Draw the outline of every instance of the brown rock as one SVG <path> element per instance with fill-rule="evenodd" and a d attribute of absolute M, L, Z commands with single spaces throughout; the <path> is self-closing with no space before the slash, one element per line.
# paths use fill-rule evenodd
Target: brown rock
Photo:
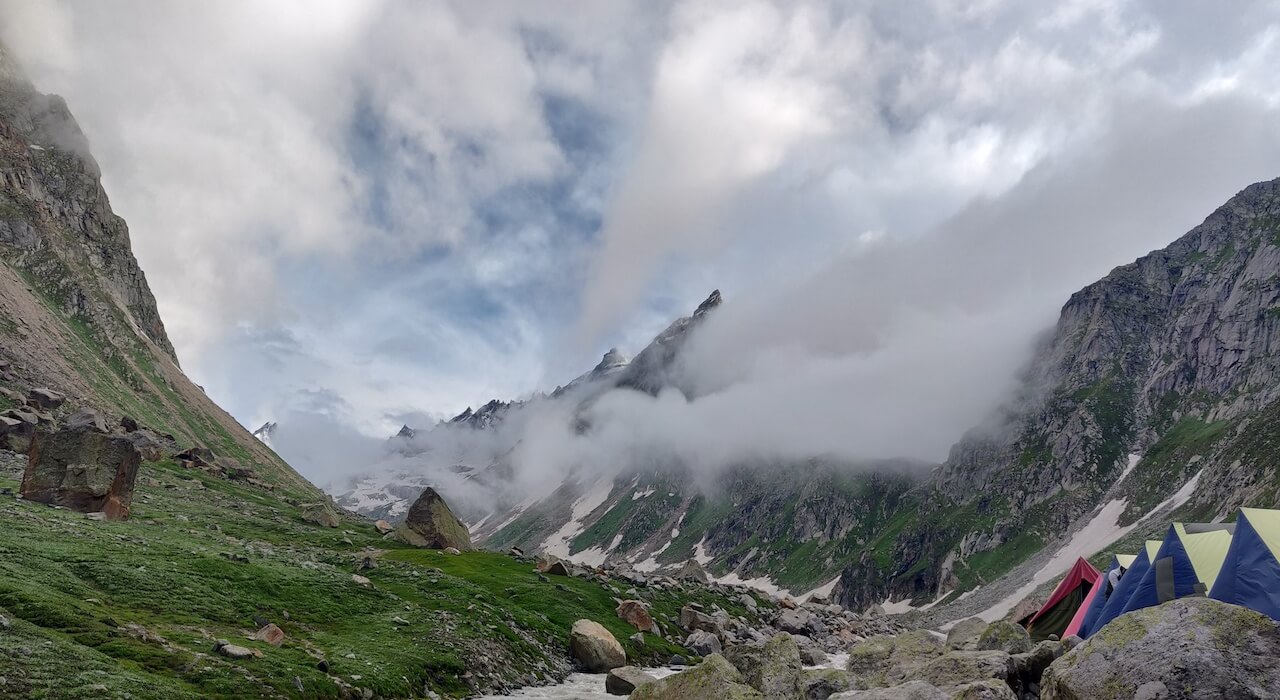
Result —
<path fill-rule="evenodd" d="M 138 451 L 126 438 L 99 433 L 88 427 L 66 429 L 53 433 L 36 433 L 30 448 L 27 467 L 24 473 L 21 491 L 26 500 L 63 506 L 79 512 L 102 512 L 110 519 L 122 519 L 128 516 L 138 468 L 141 459 Z"/>
<path fill-rule="evenodd" d="M 378 532 L 385 535 L 393 531 L 394 527 L 384 519 L 380 519 L 375 522 L 374 525 Z"/>
<path fill-rule="evenodd" d="M 643 632 L 656 632 L 655 624 L 643 602 L 636 600 L 622 600 L 616 608 L 617 615 L 637 629 Z"/>
<path fill-rule="evenodd" d="M 282 629 L 273 623 L 270 623 L 259 629 L 254 638 L 259 641 L 265 642 L 275 647 L 280 647 L 285 639 L 285 634 Z"/>
<path fill-rule="evenodd" d="M 51 390 L 44 388 L 33 388 L 28 392 L 27 402 L 29 406 L 44 410 L 50 410 L 58 408 L 65 401 L 65 397 Z"/>
<path fill-rule="evenodd" d="M 580 619 L 573 624 L 570 636 L 570 647 L 573 654 L 587 672 L 602 673 L 626 665 L 626 658 L 624 649 L 612 634 L 600 624 L 586 619 Z"/>

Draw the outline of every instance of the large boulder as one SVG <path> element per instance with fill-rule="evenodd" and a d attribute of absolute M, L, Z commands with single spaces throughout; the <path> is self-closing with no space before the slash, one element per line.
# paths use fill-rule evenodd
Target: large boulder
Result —
<path fill-rule="evenodd" d="M 34 415 L 21 411 L 11 410 L 0 416 L 0 446 L 14 452 L 24 454 L 28 452 L 35 435 L 38 420 Z"/>
<path fill-rule="evenodd" d="M 87 408 L 81 408 L 63 418 L 63 426 L 68 429 L 89 428 L 104 433 L 108 432 L 107 422 L 104 416 L 93 409 Z"/>
<path fill-rule="evenodd" d="M 1041 692 L 1045 700 L 1078 700 L 1108 697 L 1123 698 L 1144 697 L 1171 700 L 1207 698 L 1255 699 L 1280 697 L 1280 625 L 1261 613 L 1202 597 L 1189 597 L 1126 614 L 1108 623 L 1086 641 L 1051 664 L 1042 679 Z"/>
<path fill-rule="evenodd" d="M 946 646 L 948 650 L 976 650 L 979 637 L 988 628 L 988 623 L 980 618 L 972 617 L 955 623 L 947 633 Z"/>
<path fill-rule="evenodd" d="M 32 440 L 20 491 L 26 500 L 62 506 L 80 512 L 101 512 L 109 519 L 122 519 L 128 516 L 140 459 L 139 451 L 124 437 L 103 434 L 87 426 L 75 429 L 65 429 L 50 433 L 38 432 Z"/>
<path fill-rule="evenodd" d="M 467 527 L 456 517 L 442 497 L 432 488 L 428 487 L 420 494 L 411 507 L 404 521 L 396 530 L 397 538 L 411 545 L 434 549 L 444 549 L 450 547 L 465 551 L 473 548 Z"/>
<path fill-rule="evenodd" d="M 760 655 L 760 664 L 742 673 L 748 684 L 769 698 L 796 698 L 802 691 L 801 679 L 802 667 L 799 647 L 789 633 L 781 633 L 776 635 L 765 644 Z"/>
<path fill-rule="evenodd" d="M 1011 654 L 1025 653 L 1031 651 L 1033 645 L 1028 631 L 1020 625 L 1004 620 L 999 620 L 988 625 L 977 640 L 976 649 L 982 651 L 998 650 Z"/>
<path fill-rule="evenodd" d="M 693 559 L 686 561 L 674 576 L 675 580 L 702 583 L 708 582 L 709 578 L 708 574 L 699 562 Z"/>
<path fill-rule="evenodd" d="M 711 654 L 700 664 L 690 669 L 638 687 L 631 695 L 631 700 L 741 700 L 760 699 L 765 697 L 758 691 L 745 683 L 742 676 L 734 666 L 718 654 Z"/>
<path fill-rule="evenodd" d="M 811 617 L 811 613 L 803 609 L 783 610 L 774 621 L 774 626 L 784 632 L 791 634 L 801 634 L 805 633 Z"/>
<path fill-rule="evenodd" d="M 49 411 L 58 408 L 65 400 L 64 396 L 51 390 L 44 388 L 34 388 L 29 391 L 27 399 L 27 404 L 35 408 L 45 411 Z"/>
<path fill-rule="evenodd" d="M 604 673 L 612 669 L 626 665 L 626 658 L 624 649 L 614 636 L 603 626 L 591 620 L 581 619 L 573 624 L 570 634 L 570 648 L 573 655 L 578 660 L 585 671 L 593 673 Z"/>
<path fill-rule="evenodd" d="M 679 627 L 686 631 L 704 630 L 719 637 L 723 636 L 723 628 L 715 618 L 703 612 L 692 604 L 687 604 L 681 608 L 678 620 Z"/>
<path fill-rule="evenodd" d="M 942 655 L 944 648 L 943 641 L 925 630 L 918 630 L 895 636 L 878 635 L 859 642 L 850 649 L 847 669 L 862 679 L 871 687 L 884 686 L 904 677 L 908 671 Z"/>
<path fill-rule="evenodd" d="M 641 685 L 654 682 L 656 679 L 640 668 L 632 666 L 624 666 L 609 670 L 605 680 L 605 688 L 607 693 L 615 695 L 628 695 Z"/>
<path fill-rule="evenodd" d="M 643 632 L 657 632 L 656 626 L 644 603 L 639 600 L 622 600 L 617 606 L 616 613 L 619 617 L 637 629 Z"/>

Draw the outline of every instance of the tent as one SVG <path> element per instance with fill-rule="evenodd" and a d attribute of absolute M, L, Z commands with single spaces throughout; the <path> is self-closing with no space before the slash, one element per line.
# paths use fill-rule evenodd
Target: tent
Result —
<path fill-rule="evenodd" d="M 1163 542 L 1158 540 L 1148 540 L 1122 578 L 1119 584 L 1111 594 L 1096 621 L 1087 631 L 1090 636 L 1094 634 L 1109 622 L 1123 612 L 1125 605 L 1155 556 Z"/>
<path fill-rule="evenodd" d="M 1210 588 L 1210 597 L 1225 602 L 1240 605 L 1263 613 L 1280 621 L 1280 511 L 1249 508 L 1242 508 L 1236 520 L 1236 531 L 1216 581 Z"/>
<path fill-rule="evenodd" d="M 1233 524 L 1192 524 L 1172 523 L 1162 544 L 1125 604 L 1121 614 L 1157 605 L 1175 599 L 1194 595 L 1205 596 L 1214 584 L 1232 541 Z"/>
<path fill-rule="evenodd" d="M 1111 593 L 1108 580 L 1113 571 L 1118 571 L 1121 578 L 1133 564 L 1137 555 L 1116 554 L 1112 558 L 1110 564 L 1100 580 L 1096 594 L 1092 595 L 1079 629 L 1076 633 L 1082 637 L 1087 637 L 1091 629 L 1093 629 Z"/>
<path fill-rule="evenodd" d="M 1033 641 L 1041 641 L 1055 634 L 1060 638 L 1078 633 L 1089 603 L 1100 589 L 1101 573 L 1083 558 L 1079 558 L 1040 609 L 1030 617 L 1025 625 Z"/>

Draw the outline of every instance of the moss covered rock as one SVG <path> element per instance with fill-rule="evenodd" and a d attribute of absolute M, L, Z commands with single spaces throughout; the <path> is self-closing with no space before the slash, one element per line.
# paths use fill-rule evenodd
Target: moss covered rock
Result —
<path fill-rule="evenodd" d="M 1049 666 L 1040 685 L 1045 700 L 1104 700 L 1136 697 L 1142 694 L 1171 700 L 1201 698 L 1280 698 L 1280 625 L 1261 613 L 1206 598 L 1186 598 L 1120 616 Z"/>
<path fill-rule="evenodd" d="M 719 654 L 711 654 L 701 664 L 683 672 L 638 687 L 631 695 L 632 700 L 744 700 L 765 698 L 760 692 L 745 683 L 743 677 L 735 667 Z"/>
<path fill-rule="evenodd" d="M 1011 654 L 1025 653 L 1031 651 L 1033 645 L 1029 634 L 1025 628 L 1015 623 L 1003 620 L 999 620 L 988 625 L 977 640 L 976 649 L 982 651 L 998 650 Z"/>
<path fill-rule="evenodd" d="M 453 513 L 442 497 L 434 489 L 427 487 L 419 496 L 411 507 L 404 521 L 396 531 L 397 538 L 411 545 L 435 549 L 444 549 L 452 547 L 464 552 L 473 548 L 467 528 Z"/>
<path fill-rule="evenodd" d="M 863 685 L 855 675 L 849 671 L 837 669 L 806 669 L 802 671 L 801 682 L 803 693 L 802 697 L 806 700 L 825 700 L 835 694 L 855 690 L 862 689 Z"/>
<path fill-rule="evenodd" d="M 948 632 L 946 640 L 946 647 L 950 650 L 976 650 L 978 639 L 987 628 L 989 624 L 980 618 L 974 617 L 956 622 Z"/>
<path fill-rule="evenodd" d="M 909 670 L 941 655 L 944 650 L 943 640 L 924 630 L 918 630 L 895 636 L 878 635 L 859 642 L 850 649 L 847 669 L 855 674 L 871 687 L 888 685 L 904 678 Z"/>

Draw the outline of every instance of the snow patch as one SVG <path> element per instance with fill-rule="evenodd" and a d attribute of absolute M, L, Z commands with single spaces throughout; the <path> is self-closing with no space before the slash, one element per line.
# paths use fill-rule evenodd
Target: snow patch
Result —
<path fill-rule="evenodd" d="M 700 564 L 704 566 L 712 561 L 713 557 L 705 552 L 704 544 L 705 542 L 705 537 L 694 546 L 693 558 Z"/>
<path fill-rule="evenodd" d="M 585 530 L 584 518 L 594 511 L 606 501 L 613 488 L 612 479 L 604 478 L 594 483 L 588 492 L 575 501 L 571 508 L 571 517 L 560 529 L 548 536 L 542 545 L 541 550 L 548 554 L 564 559 L 597 566 L 603 564 L 607 551 L 594 547 L 570 556 L 570 543 Z M 599 555 L 599 562 L 594 563 L 585 557 L 594 559 Z"/>
<path fill-rule="evenodd" d="M 815 588 L 807 592 L 797 596 L 797 600 L 806 601 L 815 595 L 818 595 L 829 598 L 840 579 L 838 575 L 830 581 Z"/>
<path fill-rule="evenodd" d="M 886 614 L 901 614 L 919 609 L 911 604 L 911 599 L 907 598 L 897 602 L 893 602 L 890 598 L 879 604 L 884 610 Z"/>
<path fill-rule="evenodd" d="M 1128 461 L 1126 466 L 1122 473 L 1115 483 L 1118 485 L 1120 483 L 1133 471 L 1141 459 L 1141 456 L 1135 453 L 1128 454 Z"/>
<path fill-rule="evenodd" d="M 655 493 L 655 489 L 651 487 L 641 491 L 636 491 L 632 496 L 632 500 L 638 500 L 649 496 Z"/>

